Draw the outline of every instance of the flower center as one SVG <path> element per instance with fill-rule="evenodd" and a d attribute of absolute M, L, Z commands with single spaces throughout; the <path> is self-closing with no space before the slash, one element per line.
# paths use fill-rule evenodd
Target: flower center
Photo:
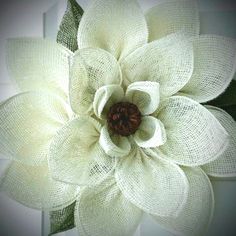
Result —
<path fill-rule="evenodd" d="M 107 116 L 107 120 L 109 129 L 116 134 L 118 134 L 122 136 L 128 136 L 135 133 L 139 126 L 141 122 L 141 114 L 137 106 L 131 103 L 127 102 L 121 102 L 113 105 L 110 109 Z"/>

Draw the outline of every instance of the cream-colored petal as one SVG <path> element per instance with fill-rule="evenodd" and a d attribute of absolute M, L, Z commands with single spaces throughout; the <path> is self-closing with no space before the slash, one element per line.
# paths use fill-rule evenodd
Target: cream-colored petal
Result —
<path fill-rule="evenodd" d="M 134 135 L 134 139 L 138 146 L 142 147 L 143 148 L 148 148 L 157 147 L 164 144 L 166 141 L 166 135 L 164 126 L 161 121 L 153 117 L 149 116 L 142 118 L 142 122 L 138 129 Z"/>
<path fill-rule="evenodd" d="M 173 161 L 181 165 L 192 166 L 199 166 L 210 162 L 214 160 L 222 154 L 228 145 L 229 139 L 228 133 L 213 115 L 204 107 L 198 103 L 188 98 L 179 96 L 173 96 L 162 103 L 157 117 L 162 121 L 165 127 L 167 138 L 166 143 L 155 150 L 161 155 L 164 155 L 168 159 Z"/>
<path fill-rule="evenodd" d="M 3 103 L 0 107 L 0 150 L 5 156 L 29 165 L 41 165 L 47 158 L 50 142 L 58 130 L 69 120 L 70 116 L 69 106 L 63 102 L 60 98 L 44 92 L 26 92 L 12 97 Z"/>
<path fill-rule="evenodd" d="M 106 155 L 99 144 L 99 138 L 101 126 L 97 121 L 89 117 L 81 117 L 75 119 L 62 128 L 54 138 L 50 147 L 49 160 L 49 165 L 52 176 L 55 179 L 63 182 L 80 185 L 87 185 L 94 184 L 98 181 L 102 181 L 113 168 L 113 159 Z"/>
<path fill-rule="evenodd" d="M 185 206 L 177 218 L 167 218 L 163 217 L 153 216 L 156 221 L 170 231 L 175 235 L 186 236 L 194 236 L 205 235 L 205 234 L 210 223 L 212 218 L 214 207 L 214 194 L 212 188 L 211 182 L 203 171 L 198 167 L 192 168 L 186 167 L 182 169 L 186 175 L 189 182 L 189 193 L 187 201 Z"/>
<path fill-rule="evenodd" d="M 109 236 L 129 236 L 133 235 L 137 227 L 141 220 L 142 215 L 142 211 L 127 200 L 123 195 L 115 182 L 114 178 L 110 177 L 94 188 L 86 188 L 81 193 L 76 205 L 75 214 L 75 223 L 80 235 L 83 236 L 102 236 L 100 235 Z"/>
<path fill-rule="evenodd" d="M 208 106 L 207 105 L 208 110 L 216 117 L 224 128 L 225 128 L 229 135 L 229 144 L 226 150 L 214 161 L 210 163 L 203 166 L 202 167 L 207 174 L 211 176 L 220 177 L 236 177 L 236 123 L 232 117 L 224 111 L 223 110 L 216 107 Z"/>
<path fill-rule="evenodd" d="M 103 113 L 109 109 L 113 104 L 118 102 L 122 100 L 124 97 L 124 93 L 123 88 L 119 85 L 107 85 L 100 88 L 96 91 L 93 103 L 93 107 L 95 115 L 100 118 L 102 118 Z"/>
<path fill-rule="evenodd" d="M 191 78 L 184 88 L 180 92 L 181 95 L 187 96 L 201 103 L 206 102 L 215 98 L 225 91 L 234 76 L 236 69 L 236 41 L 232 39 L 226 38 L 221 36 L 211 35 L 203 35 L 193 39 L 194 55 L 194 70 Z"/>
<path fill-rule="evenodd" d="M 132 83 L 139 81 L 149 81 L 156 82 L 160 84 L 160 93 L 162 97 L 170 96 L 174 94 L 184 87 L 191 77 L 193 69 L 193 53 L 192 44 L 189 39 L 183 33 L 179 32 L 180 33 L 173 34 L 161 39 L 148 44 L 140 48 L 123 60 L 121 64 L 123 76 L 124 84 L 125 86 L 129 86 Z"/>
<path fill-rule="evenodd" d="M 7 47 L 7 61 L 10 75 L 16 82 L 18 86 L 22 91 L 37 90 L 44 90 L 48 91 L 53 92 L 66 98 L 68 95 L 69 73 L 69 63 L 71 56 L 72 58 L 73 53 L 61 45 L 49 40 L 33 38 L 19 38 L 17 39 L 12 39 L 8 40 Z"/>
<path fill-rule="evenodd" d="M 131 147 L 129 140 L 127 137 L 119 136 L 121 135 L 110 134 L 106 125 L 101 130 L 101 132 L 99 142 L 105 153 L 111 157 L 122 157 L 129 154 Z"/>
<path fill-rule="evenodd" d="M 87 49 L 78 50 L 75 54 L 72 65 L 70 73 L 70 100 L 71 106 L 75 113 L 82 115 L 92 112 L 93 106 L 94 97 L 97 90 L 104 85 L 117 84 L 117 85 L 121 83 L 121 74 L 119 65 L 115 58 L 110 54 L 104 50 L 100 49 L 87 48 Z"/>
<path fill-rule="evenodd" d="M 159 87 L 159 83 L 155 82 L 143 81 L 139 82 L 135 82 L 129 85 L 126 91 L 126 98 L 132 103 L 136 104 L 142 114 L 143 115 L 147 115 L 151 114 L 156 111 L 159 105 L 160 99 Z"/>
<path fill-rule="evenodd" d="M 180 30 L 184 30 L 189 36 L 194 36 L 199 35 L 200 24 L 199 17 L 198 8 L 195 0 L 170 0 L 168 1 L 163 1 L 154 7 L 149 10 L 146 14 L 146 19 L 149 31 L 149 41 L 153 41 L 168 35 L 169 34 L 174 33 Z"/>
<path fill-rule="evenodd" d="M 116 169 L 116 173 L 115 174 L 118 185 L 126 198 L 134 204 L 149 214 L 153 214 L 161 216 L 177 216 L 185 205 L 188 193 L 188 181 L 183 171 L 176 165 L 168 161 L 159 159 L 154 153 L 144 153 L 141 149 L 137 149 L 124 158 L 120 159 Z"/>
<path fill-rule="evenodd" d="M 9 197 L 31 208 L 46 210 L 55 210 L 63 208 L 74 202 L 77 197 L 79 191 L 78 186 L 65 184 L 64 183 L 53 180 L 50 175 L 49 170 L 46 164 L 40 166 L 31 166 L 22 164 L 18 162 L 13 162 L 7 170 L 0 183 L 0 187 L 1 191 L 5 192 Z"/>
<path fill-rule="evenodd" d="M 118 59 L 119 59 L 127 55 L 134 50 L 143 45 L 147 42 L 148 38 L 148 32 L 145 18 L 138 4 L 135 0 L 115 0 L 117 1 L 109 0 L 94 0 L 85 12 L 80 23 L 78 34 L 78 44 L 80 49 L 89 47 L 100 48 L 104 49 L 108 51 L 112 54 Z"/>

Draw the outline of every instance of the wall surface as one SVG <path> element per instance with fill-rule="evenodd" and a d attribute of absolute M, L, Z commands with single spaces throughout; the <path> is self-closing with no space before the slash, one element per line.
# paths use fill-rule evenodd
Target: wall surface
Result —
<path fill-rule="evenodd" d="M 11 0 L 6 1 L 2 0 L 0 2 L 0 80 L 0 101 L 14 94 L 16 91 L 10 83 L 5 62 L 5 53 L 4 55 L 5 42 L 7 38 L 28 36 L 39 37 L 43 37 L 46 33 L 46 37 L 55 38 L 56 28 L 57 23 L 54 19 L 59 19 L 63 13 L 66 3 L 64 0 Z M 0 193 L 0 236 L 38 236 L 42 234 L 41 212 L 27 208 L 11 200 Z M 236 16 L 235 12 L 236 8 L 234 1 L 226 0 L 200 0 L 199 4 L 201 11 L 202 33 L 215 33 L 236 38 L 236 29 L 235 31 Z M 228 236 L 233 236 L 236 231 L 235 221 L 236 217 L 236 186 L 235 181 L 230 181 L 224 182 L 217 181 L 213 183 L 216 196 L 216 214 L 213 220 L 213 225 L 210 230 L 209 235 L 219 236 L 223 235 Z M 173 236 L 161 228 L 146 216 L 140 228 L 140 236 Z M 139 2 L 144 10 L 156 4 L 159 0 L 140 0 Z M 8 162 L 0 160 L 0 173 Z M 84 0 L 78 0 L 82 7 L 86 8 L 88 1 Z M 76 235 L 73 230 L 67 233 L 66 236 Z M 59 4 L 59 8 L 55 8 L 55 4 Z M 46 11 L 48 14 L 44 14 Z"/>

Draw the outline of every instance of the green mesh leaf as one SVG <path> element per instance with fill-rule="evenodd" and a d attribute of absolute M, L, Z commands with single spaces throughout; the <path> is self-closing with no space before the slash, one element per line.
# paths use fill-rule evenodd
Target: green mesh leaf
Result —
<path fill-rule="evenodd" d="M 63 209 L 56 211 L 54 211 L 50 212 L 50 234 L 48 235 L 51 235 L 69 230 L 75 227 L 74 222 L 74 211 L 76 202 L 75 202 Z"/>
<path fill-rule="evenodd" d="M 227 112 L 236 120 L 236 80 L 232 80 L 232 81 L 230 85 L 222 95 L 221 95 L 217 98 L 212 101 L 208 102 L 207 105 L 210 105 L 215 106 L 221 108 Z"/>
<path fill-rule="evenodd" d="M 67 9 L 61 23 L 57 36 L 57 42 L 61 44 L 69 49 L 74 52 L 78 49 L 77 39 L 78 27 L 84 11 L 83 10 L 76 1 L 77 0 L 68 0 L 67 7 Z"/>

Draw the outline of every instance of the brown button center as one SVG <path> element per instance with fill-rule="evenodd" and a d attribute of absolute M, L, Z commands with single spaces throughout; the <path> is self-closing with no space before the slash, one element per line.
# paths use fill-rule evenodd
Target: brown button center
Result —
<path fill-rule="evenodd" d="M 110 109 L 107 116 L 107 120 L 109 129 L 116 134 L 118 134 L 122 136 L 128 136 L 135 133 L 139 126 L 141 122 L 141 114 L 137 106 L 134 104 L 127 102 L 121 102 L 113 105 Z"/>

